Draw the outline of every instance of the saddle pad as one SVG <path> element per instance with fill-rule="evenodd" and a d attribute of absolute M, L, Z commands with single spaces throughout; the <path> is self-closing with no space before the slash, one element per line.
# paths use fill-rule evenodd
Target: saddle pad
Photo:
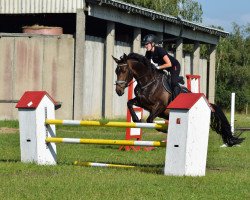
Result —
<path fill-rule="evenodd" d="M 168 93 L 172 94 L 171 88 L 170 85 L 170 79 L 167 77 L 170 77 L 164 74 L 162 77 L 162 83 L 165 89 Z"/>

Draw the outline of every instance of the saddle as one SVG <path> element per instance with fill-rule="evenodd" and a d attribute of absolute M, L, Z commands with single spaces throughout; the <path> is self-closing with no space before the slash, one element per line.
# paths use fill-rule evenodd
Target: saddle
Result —
<path fill-rule="evenodd" d="M 179 76 L 178 79 L 178 87 L 175 88 L 174 91 L 172 91 L 171 86 L 171 80 L 170 75 L 166 74 L 164 74 L 162 78 L 162 83 L 166 91 L 171 94 L 171 100 L 174 100 L 176 96 L 177 96 L 181 93 L 188 93 L 190 92 L 187 88 L 183 86 L 185 82 L 184 83 L 184 79 L 183 76 Z"/>
<path fill-rule="evenodd" d="M 171 101 L 173 101 L 176 96 L 181 93 L 188 93 L 190 92 L 187 88 L 183 86 L 184 82 L 184 78 L 182 76 L 178 77 L 178 87 L 176 87 L 174 91 L 172 91 L 171 86 L 171 80 L 170 75 L 165 73 L 162 77 L 162 84 L 164 88 L 167 92 L 171 94 Z M 141 92 L 141 87 L 140 89 L 139 85 L 136 85 L 136 86 L 134 90 L 135 95 L 138 96 Z"/>

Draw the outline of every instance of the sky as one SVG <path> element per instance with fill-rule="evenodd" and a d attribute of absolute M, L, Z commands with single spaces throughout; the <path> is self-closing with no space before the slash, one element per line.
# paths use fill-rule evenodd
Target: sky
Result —
<path fill-rule="evenodd" d="M 232 31 L 232 23 L 235 22 L 239 25 L 245 25 L 250 24 L 250 0 L 195 0 L 198 2 L 202 5 L 203 15 L 203 20 L 202 24 L 210 26 L 211 25 L 219 26 L 223 27 L 225 31 L 230 32 Z"/>

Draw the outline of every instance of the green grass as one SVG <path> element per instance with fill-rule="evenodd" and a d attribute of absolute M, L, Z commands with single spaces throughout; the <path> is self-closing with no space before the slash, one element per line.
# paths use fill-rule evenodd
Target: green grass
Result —
<path fill-rule="evenodd" d="M 221 138 L 214 132 L 210 132 L 206 177 L 178 177 L 164 176 L 163 171 L 165 156 L 165 148 L 158 148 L 148 152 L 144 151 L 132 152 L 118 151 L 118 146 L 112 146 L 83 145 L 61 144 L 57 145 L 58 159 L 58 166 L 38 166 L 34 164 L 25 164 L 20 162 L 20 152 L 18 128 L 18 123 L 15 121 L 0 121 L 0 127 L 4 127 L 12 128 L 10 133 L 7 128 L 5 133 L 0 133 L 0 199 L 101 199 L 99 200 L 122 199 L 148 200 L 155 199 L 238 199 L 250 199 L 250 143 L 249 136 L 250 132 L 246 132 L 241 135 L 246 138 L 241 147 L 225 148 L 220 148 L 221 143 Z M 73 127 L 65 127 L 59 126 L 57 129 L 57 137 L 64 137 L 98 138 L 109 139 L 124 139 L 126 130 L 117 128 Z M 134 165 L 138 167 L 131 169 L 84 167 L 71 165 L 75 160 L 122 164 Z M 162 140 L 166 135 L 147 129 L 144 132 L 143 139 L 148 140 Z M 236 126 L 250 126 L 250 117 L 245 115 L 236 115 Z"/>

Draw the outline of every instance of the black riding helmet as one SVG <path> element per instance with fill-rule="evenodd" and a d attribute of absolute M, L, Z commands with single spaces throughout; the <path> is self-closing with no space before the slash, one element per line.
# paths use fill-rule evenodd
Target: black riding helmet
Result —
<path fill-rule="evenodd" d="M 157 43 L 157 37 L 156 36 L 152 34 L 149 34 L 145 36 L 142 41 L 142 44 L 145 45 L 149 43 Z"/>

